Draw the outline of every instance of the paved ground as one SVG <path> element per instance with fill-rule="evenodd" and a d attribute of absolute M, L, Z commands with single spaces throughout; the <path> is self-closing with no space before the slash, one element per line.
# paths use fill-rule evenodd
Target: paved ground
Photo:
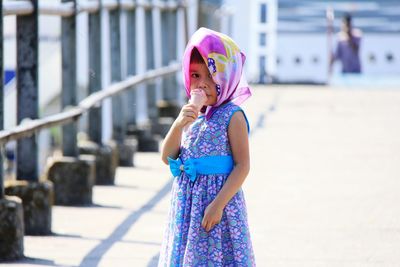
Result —
<path fill-rule="evenodd" d="M 400 266 L 400 90 L 368 90 L 315 87 L 270 87 L 255 89 L 255 95 L 245 106 L 252 126 L 251 141 L 252 170 L 244 187 L 248 205 L 251 230 L 258 266 L 282 267 L 301 266 L 308 267 L 317 266 L 348 267 L 359 266 Z M 170 177 L 167 167 L 162 165 L 157 153 L 139 153 L 135 160 L 137 168 L 118 168 L 117 186 L 96 186 L 94 193 L 95 206 L 85 208 L 53 207 L 53 237 L 25 237 L 25 261 L 6 265 L 15 266 L 156 266 L 157 259 L 169 202 Z"/>

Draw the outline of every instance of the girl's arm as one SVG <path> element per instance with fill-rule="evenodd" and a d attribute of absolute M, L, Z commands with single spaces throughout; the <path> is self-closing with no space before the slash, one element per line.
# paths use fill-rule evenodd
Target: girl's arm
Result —
<path fill-rule="evenodd" d="M 238 192 L 249 172 L 250 168 L 248 133 L 246 120 L 242 112 L 235 112 L 231 119 L 228 129 L 228 135 L 235 166 L 224 185 L 216 197 L 205 210 L 202 225 L 205 229 L 207 231 L 211 230 L 214 226 L 220 222 L 224 208 L 233 196 Z"/>
<path fill-rule="evenodd" d="M 196 106 L 192 104 L 188 104 L 183 106 L 178 116 L 171 127 L 164 140 L 162 146 L 161 154 L 163 162 L 168 165 L 168 157 L 175 159 L 179 154 L 179 149 L 183 130 L 186 125 L 192 123 L 197 119 L 198 115 Z"/>

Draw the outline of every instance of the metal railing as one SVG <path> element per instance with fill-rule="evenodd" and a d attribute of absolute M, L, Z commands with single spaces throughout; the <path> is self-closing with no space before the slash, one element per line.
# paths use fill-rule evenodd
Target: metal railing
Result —
<path fill-rule="evenodd" d="M 66 111 L 40 119 L 32 120 L 26 119 L 19 125 L 11 129 L 0 131 L 0 146 L 8 142 L 31 136 L 33 134 L 42 129 L 46 129 L 51 127 L 69 123 L 76 120 L 90 109 L 102 101 L 125 90 L 130 89 L 134 86 L 147 81 L 153 80 L 157 78 L 172 74 L 181 70 L 181 65 L 177 63 L 170 64 L 172 65 L 149 71 L 143 74 L 130 77 L 123 81 L 113 84 L 106 88 L 87 97 L 74 107 L 69 107 Z"/>
<path fill-rule="evenodd" d="M 185 1 L 159 1 L 100 0 L 91 1 L 63 0 L 58 4 L 41 3 L 37 0 L 20 1 L 0 1 L 2 16 L 0 20 L 0 27 L 3 28 L 3 16 L 13 15 L 17 16 L 17 89 L 18 109 L 17 113 L 18 125 L 11 129 L 2 130 L 3 125 L 3 105 L 0 106 L 0 147 L 11 140 L 17 140 L 17 177 L 30 177 L 34 181 L 38 181 L 37 160 L 38 149 L 34 135 L 40 130 L 63 125 L 63 155 L 76 156 L 77 150 L 76 138 L 77 128 L 76 122 L 84 113 L 89 112 L 89 136 L 91 140 L 101 144 L 101 101 L 112 97 L 113 105 L 113 128 L 120 132 L 114 136 L 121 136 L 123 117 L 120 113 L 120 93 L 136 86 L 134 95 L 131 99 L 137 102 L 146 101 L 146 87 L 140 87 L 144 82 L 163 77 L 170 76 L 181 69 L 177 59 L 176 52 L 172 53 L 171 49 L 176 49 L 178 43 L 187 41 L 187 18 Z M 39 15 L 50 15 L 62 17 L 62 90 L 61 94 L 63 111 L 57 114 L 38 119 L 38 19 Z M 76 69 L 76 15 L 83 12 L 88 13 L 89 33 L 89 69 L 98 75 L 89 74 L 88 90 L 90 95 L 77 104 Z M 110 67 L 112 85 L 102 87 L 101 76 L 101 57 L 102 11 L 109 13 L 111 47 L 110 55 L 112 63 Z M 125 55 L 121 55 L 120 30 L 121 12 L 125 12 L 131 27 L 126 30 L 127 50 Z M 0 71 L 3 72 L 3 34 L 0 30 Z M 128 57 L 125 78 L 121 74 L 121 56 Z M 3 167 L 0 167 L 0 198 L 4 197 Z M 173 86 L 175 77 L 165 78 L 164 87 Z M 164 96 L 170 99 L 176 98 L 176 94 L 164 88 Z M 155 43 L 154 39 L 157 34 L 165 47 Z M 184 36 L 178 37 L 178 26 L 184 29 Z M 0 101 L 3 102 L 3 84 L 1 81 L 0 92 Z M 152 54 L 160 55 L 161 59 L 155 58 Z M 159 25 L 153 25 L 153 21 L 158 21 Z M 141 105 L 147 110 L 146 104 Z M 151 31 L 151 36 L 146 35 Z M 145 50 L 144 55 L 141 49 Z"/>
<path fill-rule="evenodd" d="M 132 10 L 138 7 L 142 7 L 147 10 L 154 8 L 157 8 L 164 11 L 169 11 L 187 7 L 184 3 L 184 1 L 174 2 L 170 1 L 166 2 L 162 1 L 154 1 L 151 3 L 141 1 L 123 0 L 104 0 L 100 1 L 87 1 L 75 4 L 72 2 L 49 4 L 51 3 L 39 3 L 39 13 L 42 15 L 55 15 L 65 17 L 71 16 L 75 14 L 83 12 L 92 13 L 97 12 L 102 8 L 109 10 L 121 9 L 124 10 Z M 34 7 L 31 1 L 25 1 L 9 1 L 3 3 L 3 16 L 12 15 L 29 15 L 34 11 Z"/>

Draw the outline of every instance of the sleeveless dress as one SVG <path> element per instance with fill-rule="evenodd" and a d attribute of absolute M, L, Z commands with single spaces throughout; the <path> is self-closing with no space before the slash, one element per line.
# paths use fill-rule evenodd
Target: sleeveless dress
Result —
<path fill-rule="evenodd" d="M 203 215 L 206 208 L 215 198 L 227 179 L 228 174 L 212 174 L 204 175 L 198 173 L 195 180 L 191 181 L 186 173 L 182 171 L 180 175 L 173 179 L 171 206 L 168 216 L 168 222 L 161 249 L 158 266 L 248 266 L 255 266 L 254 256 L 249 231 L 245 201 L 241 188 L 228 203 L 224 209 L 221 222 L 207 233 L 201 225 Z M 180 150 L 180 157 L 183 162 L 189 159 L 214 156 L 228 156 L 232 154 L 228 138 L 228 128 L 232 115 L 238 111 L 243 112 L 241 108 L 231 103 L 227 103 L 217 109 L 210 119 L 206 120 L 204 116 L 200 116 L 187 130 L 183 135 Z"/>

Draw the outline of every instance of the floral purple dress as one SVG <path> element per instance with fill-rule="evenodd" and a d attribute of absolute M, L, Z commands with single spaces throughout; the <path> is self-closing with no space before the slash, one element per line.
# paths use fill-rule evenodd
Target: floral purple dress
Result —
<path fill-rule="evenodd" d="M 211 231 L 207 232 L 201 226 L 204 210 L 212 202 L 227 180 L 228 174 L 197 175 L 196 179 L 193 183 L 183 171 L 180 176 L 175 177 L 173 182 L 171 206 L 168 218 L 168 224 L 165 232 L 158 266 L 255 266 L 255 261 L 249 231 L 245 201 L 241 188 L 229 202 L 224 209 L 222 219 Z M 201 115 L 188 129 L 182 138 L 180 158 L 184 161 L 190 158 L 198 158 L 208 156 L 224 156 L 231 155 L 231 151 L 228 138 L 228 128 L 231 117 L 237 111 L 243 111 L 237 105 L 229 103 L 219 107 L 208 121 Z"/>

